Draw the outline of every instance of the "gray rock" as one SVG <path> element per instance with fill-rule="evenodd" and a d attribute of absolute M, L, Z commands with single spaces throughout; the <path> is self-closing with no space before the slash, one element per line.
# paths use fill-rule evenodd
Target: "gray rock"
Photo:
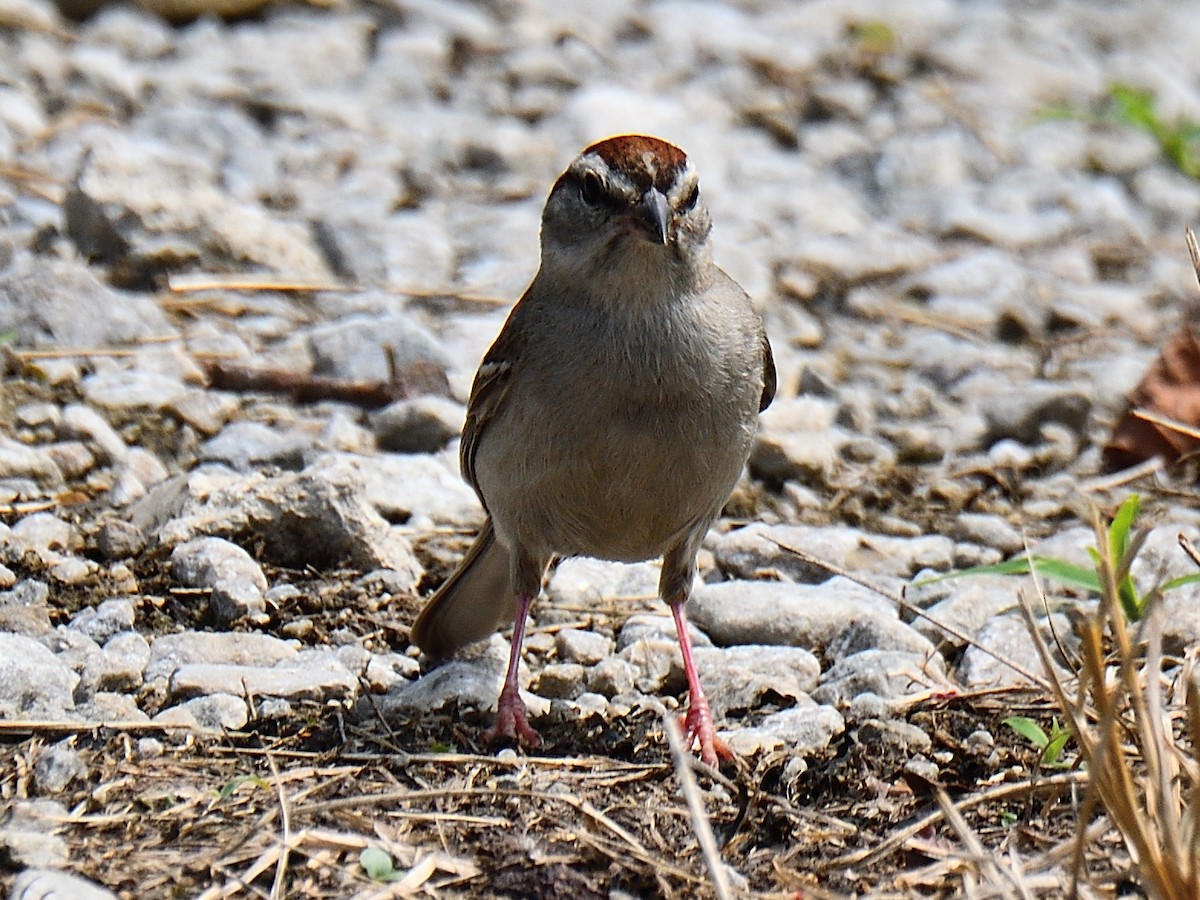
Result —
<path fill-rule="evenodd" d="M 66 740 L 59 743 L 45 747 L 38 756 L 34 766 L 34 779 L 39 792 L 43 794 L 58 794 L 76 780 L 85 781 L 87 777 L 87 767 L 79 753 Z"/>
<path fill-rule="evenodd" d="M 44 582 L 28 579 L 16 583 L 11 590 L 0 591 L 0 632 L 11 632 L 32 637 L 44 634 L 51 630 L 50 611 L 48 603 L 49 591 L 47 586 Z"/>
<path fill-rule="evenodd" d="M 20 252 L 10 264 L 0 269 L 0 331 L 16 331 L 18 344 L 40 346 L 50 344 L 65 347 L 96 347 L 117 346 L 142 339 L 175 334 L 152 294 L 115 291 L 100 281 L 81 259 L 63 259 Z"/>
<path fill-rule="evenodd" d="M 226 632 L 218 633 L 189 631 L 175 634 L 160 635 L 151 643 L 151 653 L 144 675 L 147 682 L 170 678 L 181 666 L 193 664 L 270 667 L 295 658 L 298 652 L 293 644 L 268 635 L 251 632 Z"/>
<path fill-rule="evenodd" d="M 142 685 L 144 672 L 151 654 L 149 642 L 140 634 L 131 630 L 113 635 L 103 646 L 104 664 L 97 686 L 99 690 L 111 691 L 134 690 Z"/>
<path fill-rule="evenodd" d="M 438 340 L 408 313 L 381 316 L 349 316 L 338 321 L 311 329 L 307 334 L 316 373 L 354 380 L 387 380 L 391 373 L 384 347 L 389 347 L 394 355 L 397 370 L 401 372 L 417 364 L 426 364 L 442 370 L 446 364 L 445 354 Z"/>
<path fill-rule="evenodd" d="M 399 454 L 384 453 L 369 457 L 345 457 L 346 464 L 351 465 L 362 481 L 367 502 L 390 522 L 403 522 L 412 528 L 435 527 L 479 527 L 483 521 L 483 512 L 477 497 L 458 472 L 456 454 L 452 462 L 446 457 L 423 454 Z"/>
<path fill-rule="evenodd" d="M 617 635 L 616 646 L 619 651 L 624 651 L 642 640 L 660 640 L 677 645 L 678 636 L 673 617 L 669 616 L 641 613 L 627 617 Z M 707 634 L 690 620 L 688 626 L 689 635 L 694 647 L 711 647 L 712 643 Z M 688 607 L 690 613 L 691 607 L 690 603 Z"/>
<path fill-rule="evenodd" d="M 108 561 L 124 560 L 135 557 L 144 550 L 147 542 L 146 537 L 142 530 L 130 522 L 113 516 L 109 516 L 104 518 L 94 537 L 95 546 L 102 558 Z"/>
<path fill-rule="evenodd" d="M 239 471 L 248 472 L 268 465 L 297 472 L 304 467 L 304 452 L 312 446 L 312 441 L 305 436 L 252 421 L 234 421 L 225 426 L 218 435 L 205 443 L 200 450 L 200 460 L 221 463 Z"/>
<path fill-rule="evenodd" d="M 613 641 L 605 635 L 574 628 L 563 628 L 555 636 L 555 645 L 558 657 L 561 661 L 578 663 L 587 666 L 593 666 L 608 658 L 613 651 Z"/>
<path fill-rule="evenodd" d="M 824 485 L 839 463 L 841 451 L 851 437 L 834 423 L 837 407 L 835 403 L 809 396 L 778 399 L 763 413 L 750 461 L 751 470 L 756 476 L 773 481 L 798 480 L 809 484 Z"/>
<path fill-rule="evenodd" d="M 1035 444 L 1042 438 L 1042 427 L 1048 423 L 1061 424 L 1077 435 L 1085 432 L 1091 410 L 1091 398 L 1084 387 L 1068 383 L 1039 381 L 1026 385 L 1019 391 L 1001 388 L 1002 383 L 991 374 L 981 375 L 977 378 L 987 380 L 979 389 L 987 395 L 985 400 L 978 401 L 989 426 L 985 440 L 991 443 L 1007 438 L 1026 444 Z M 959 394 L 976 393 L 964 383 L 958 387 Z"/>
<path fill-rule="evenodd" d="M 18 800 L 9 809 L 4 821 L 0 826 L 0 855 L 6 859 L 11 866 L 33 868 L 62 868 L 67 864 L 69 853 L 65 840 L 56 833 L 61 827 L 61 823 L 69 817 L 68 811 L 59 801 L 43 800 Z"/>
<path fill-rule="evenodd" d="M 919 728 L 909 723 L 893 719 L 870 719 L 860 723 L 855 731 L 857 742 L 870 748 L 872 752 L 891 748 L 907 753 L 928 753 L 932 747 L 931 738 Z"/>
<path fill-rule="evenodd" d="M 869 692 L 886 699 L 908 697 L 930 691 L 955 691 L 954 685 L 946 678 L 944 662 L 940 656 L 926 657 L 898 651 L 866 650 L 837 662 L 821 676 L 820 684 L 811 694 L 819 702 L 840 706 L 847 704 L 861 694 Z"/>
<path fill-rule="evenodd" d="M 326 652 L 324 660 L 297 660 L 294 664 L 283 663 L 273 666 L 202 663 L 190 663 L 179 666 L 170 678 L 168 691 L 173 698 L 187 698 L 221 693 L 282 698 L 292 700 L 315 700 L 342 699 L 353 696 L 357 691 L 358 682 L 356 676 L 331 654 Z"/>
<path fill-rule="evenodd" d="M 609 698 L 632 693 L 635 686 L 636 670 L 628 661 L 618 657 L 607 657 L 594 665 L 587 673 L 587 687 L 589 692 Z"/>
<path fill-rule="evenodd" d="M 807 694 L 816 687 L 820 671 L 819 663 L 811 653 L 804 649 L 792 647 L 738 646 L 726 648 L 696 648 L 695 659 L 701 681 L 715 716 L 724 717 L 730 713 L 755 710 L 765 705 L 778 706 L 791 706 L 807 698 Z"/>
<path fill-rule="evenodd" d="M 140 447 L 135 446 L 130 448 L 124 461 L 120 464 L 116 480 L 107 495 L 108 502 L 116 507 L 123 507 L 144 496 L 151 487 L 165 480 L 169 474 L 162 462 L 153 454 Z"/>
<path fill-rule="evenodd" d="M 841 642 L 847 647 L 877 640 L 884 644 L 910 645 L 916 640 L 927 646 L 926 642 L 899 621 L 894 607 L 889 601 L 846 579 L 837 577 L 818 585 L 734 581 L 701 586 L 688 603 L 689 617 L 720 645 L 756 644 L 804 647 L 822 654 Z M 902 640 L 895 635 L 907 633 Z"/>
<path fill-rule="evenodd" d="M 53 652 L 58 659 L 72 669 L 79 677 L 79 681 L 74 690 L 74 696 L 76 703 L 87 701 L 98 689 L 100 680 L 105 669 L 105 662 L 102 651 L 98 644 L 80 631 L 61 626 L 41 638 L 41 643 Z"/>
<path fill-rule="evenodd" d="M 229 623 L 245 616 L 253 617 L 265 613 L 266 605 L 264 594 L 269 584 L 260 567 L 241 547 L 220 538 L 204 536 L 179 545 L 172 551 L 171 562 L 173 576 L 185 586 L 211 589 L 210 603 L 212 611 L 219 623 Z"/>
<path fill-rule="evenodd" d="M 128 450 L 125 443 L 105 418 L 89 406 L 82 404 L 69 404 L 63 409 L 62 420 L 63 437 L 83 439 L 102 462 L 110 464 L 124 460 Z"/>
<path fill-rule="evenodd" d="M 35 867 L 26 869 L 16 876 L 12 887 L 11 900 L 93 900 L 116 900 L 116 895 L 105 888 L 70 872 L 56 869 Z"/>
<path fill-rule="evenodd" d="M 43 484 L 57 484 L 63 482 L 63 475 L 51 455 L 41 448 L 30 447 L 0 434 L 0 479 L 28 478 Z"/>
<path fill-rule="evenodd" d="M 115 598 L 102 601 L 99 606 L 83 608 L 73 617 L 69 627 L 82 632 L 99 644 L 103 644 L 118 632 L 127 632 L 133 627 L 135 619 L 134 603 L 129 598 Z"/>
<path fill-rule="evenodd" d="M 249 715 L 246 703 L 242 696 L 229 693 L 214 693 L 206 696 L 196 697 L 181 704 L 176 708 L 186 715 L 179 721 L 186 722 L 186 716 L 192 717 L 198 730 L 208 732 L 218 732 L 241 729 L 246 725 Z M 154 721 L 163 721 L 160 714 Z"/>
<path fill-rule="evenodd" d="M 75 705 L 74 692 L 81 679 L 65 664 L 39 642 L 21 635 L 0 633 L 0 719 L 55 719 L 68 718 Z"/>
<path fill-rule="evenodd" d="M 964 512 L 955 516 L 952 536 L 961 541 L 970 541 L 999 550 L 1007 556 L 1022 551 L 1025 543 L 1021 533 L 1001 517 L 989 514 Z"/>
<path fill-rule="evenodd" d="M 449 704 L 456 704 L 465 708 L 494 709 L 503 683 L 508 654 L 508 643 L 498 635 L 494 635 L 488 642 L 479 644 L 470 658 L 453 659 L 432 670 L 414 682 L 407 683 L 375 699 L 375 703 L 384 715 L 408 715 L 438 710 Z M 549 702 L 539 696 L 521 691 L 531 717 L 542 715 L 549 710 Z M 522 666 L 522 680 L 527 682 L 528 674 Z"/>
<path fill-rule="evenodd" d="M 57 467 L 65 480 L 72 481 L 78 480 L 94 469 L 97 463 L 97 456 L 82 441 L 64 441 L 42 445 L 41 449 Z"/>
<path fill-rule="evenodd" d="M 969 689 L 1030 685 L 1031 680 L 1008 664 L 996 658 L 987 651 L 993 651 L 1035 676 L 1046 678 L 1044 665 L 1022 616 L 1013 613 L 996 616 L 987 621 L 975 636 L 977 644 L 967 647 L 956 673 L 959 681 Z M 1051 649 L 1051 654 L 1059 677 L 1068 678 L 1070 672 L 1056 659 L 1055 637 L 1069 649 L 1077 647 L 1078 642 L 1066 616 L 1056 613 L 1050 620 L 1040 619 L 1039 630 Z"/>
<path fill-rule="evenodd" d="M 116 693 L 109 691 L 98 691 L 85 701 L 76 705 L 76 718 L 82 722 L 111 723 L 138 722 L 149 722 L 149 717 L 138 706 L 133 696 L 127 693 Z"/>
<path fill-rule="evenodd" d="M 661 566 L 656 562 L 624 564 L 582 557 L 560 560 L 547 585 L 546 593 L 553 603 L 573 606 L 606 603 L 619 599 L 657 597 Z"/>
<path fill-rule="evenodd" d="M 719 567 L 739 578 L 753 578 L 759 572 L 775 572 L 798 581 L 819 583 L 829 576 L 827 570 L 812 565 L 781 548 L 779 544 L 800 548 L 818 558 L 848 571 L 906 578 L 925 567 L 944 571 L 952 567 L 954 559 L 954 543 L 950 538 L 939 535 L 904 538 L 875 534 L 844 526 L 818 527 L 796 525 L 774 526 L 756 524 L 724 534 L 715 541 L 714 552 Z"/>
<path fill-rule="evenodd" d="M 619 651 L 618 658 L 631 665 L 635 674 L 634 686 L 643 694 L 656 695 L 662 693 L 675 693 L 684 689 L 685 684 L 681 653 L 677 641 L 654 633 L 647 633 L 630 642 Z"/>
<path fill-rule="evenodd" d="M 234 395 L 226 392 L 210 390 L 187 389 L 182 395 L 167 405 L 168 411 L 203 435 L 210 436 L 218 434 L 226 423 L 233 417 L 240 407 L 240 400 Z"/>
<path fill-rule="evenodd" d="M 434 453 L 439 451 L 460 434 L 465 420 L 465 409 L 461 404 L 448 398 L 434 395 L 424 395 L 394 403 L 372 415 L 371 423 L 379 449 L 399 453 Z"/>
<path fill-rule="evenodd" d="M 72 544 L 73 530 L 71 525 L 48 512 L 40 512 L 23 517 L 12 526 L 10 538 L 18 553 L 33 553 L 45 561 L 52 561 L 56 559 L 55 553 L 68 550 Z"/>
<path fill-rule="evenodd" d="M 160 374 L 133 369 L 98 372 L 83 379 L 82 388 L 88 402 L 102 408 L 124 414 L 137 410 L 161 410 L 182 398 L 187 391 L 183 383 Z"/>
<path fill-rule="evenodd" d="M 80 585 L 96 573 L 99 567 L 92 561 L 72 556 L 67 556 L 53 562 L 48 571 L 49 576 L 54 583 L 65 585 Z"/>
<path fill-rule="evenodd" d="M 931 619 L 949 626 L 962 634 L 973 635 L 990 619 L 1000 613 L 1017 609 L 1020 603 L 1018 593 L 1023 581 L 1014 578 L 1005 582 L 998 579 L 977 582 L 969 577 L 947 583 L 953 586 L 951 594 L 926 610 Z M 913 628 L 943 650 L 955 650 L 963 648 L 964 641 L 941 628 L 929 619 L 917 618 L 912 623 Z"/>
<path fill-rule="evenodd" d="M 545 666 L 538 674 L 533 685 L 533 690 L 540 696 L 551 699 L 573 700 L 583 693 L 585 687 L 586 673 L 585 667 L 577 663 L 558 663 Z"/>
<path fill-rule="evenodd" d="M 366 572 L 385 567 L 402 574 L 414 587 L 421 570 L 406 539 L 366 502 L 361 478 L 353 465 L 343 458 L 323 458 L 299 473 L 239 475 L 221 467 L 207 466 L 160 484 L 130 510 L 130 520 L 142 530 L 154 533 L 160 543 L 177 544 L 201 535 L 252 539 L 262 547 L 265 561 L 290 568 L 352 566 Z"/>
<path fill-rule="evenodd" d="M 766 715 L 757 725 L 720 731 L 719 735 L 738 756 L 749 756 L 786 747 L 799 756 L 811 755 L 827 747 L 832 740 L 844 731 L 845 726 L 841 715 L 831 706 L 817 704 L 811 698 L 803 697 L 795 707 Z"/>

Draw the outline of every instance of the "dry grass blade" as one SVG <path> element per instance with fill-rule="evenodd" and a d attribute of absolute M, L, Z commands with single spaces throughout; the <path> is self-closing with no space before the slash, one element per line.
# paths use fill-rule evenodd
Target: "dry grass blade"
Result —
<path fill-rule="evenodd" d="M 1132 634 L 1120 601 L 1117 587 L 1138 549 L 1136 541 L 1123 559 L 1114 559 L 1104 523 L 1093 513 L 1101 588 L 1100 609 L 1080 626 L 1082 664 L 1077 687 L 1070 687 L 1052 664 L 1050 648 L 1035 625 L 1030 601 L 1022 594 L 1022 610 L 1061 711 L 1077 743 L 1090 776 L 1087 795 L 1080 810 L 1075 852 L 1073 893 L 1077 894 L 1086 846 L 1090 838 L 1086 828 L 1097 806 L 1102 806 L 1130 851 L 1141 885 L 1154 900 L 1183 900 L 1200 896 L 1200 858 L 1196 838 L 1197 786 L 1196 743 L 1200 725 L 1200 705 L 1193 690 L 1187 690 L 1188 743 L 1177 739 L 1162 688 L 1162 609 L 1160 600 L 1152 596 L 1139 634 Z"/>
<path fill-rule="evenodd" d="M 732 894 L 725 869 L 715 837 L 705 811 L 703 801 L 692 770 L 687 748 L 684 745 L 678 726 L 670 712 L 663 715 L 663 725 L 677 773 L 687 804 L 693 828 L 712 878 L 714 889 L 719 900 L 729 900 Z"/>

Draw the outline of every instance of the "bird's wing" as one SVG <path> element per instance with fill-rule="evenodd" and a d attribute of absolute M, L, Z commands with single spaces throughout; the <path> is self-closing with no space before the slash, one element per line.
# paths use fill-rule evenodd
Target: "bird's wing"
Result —
<path fill-rule="evenodd" d="M 520 329 L 514 326 L 521 306 L 518 302 L 501 331 L 482 361 L 475 377 L 468 402 L 467 413 L 460 444 L 460 468 L 464 478 L 476 491 L 486 510 L 487 504 L 480 491 L 476 475 L 475 463 L 479 442 L 484 432 L 502 408 L 510 391 L 513 372 L 518 362 L 521 349 Z"/>
<path fill-rule="evenodd" d="M 760 400 L 759 413 L 767 408 L 775 397 L 777 386 L 777 374 L 772 349 L 764 329 L 761 334 L 761 342 L 763 373 L 763 389 Z"/>

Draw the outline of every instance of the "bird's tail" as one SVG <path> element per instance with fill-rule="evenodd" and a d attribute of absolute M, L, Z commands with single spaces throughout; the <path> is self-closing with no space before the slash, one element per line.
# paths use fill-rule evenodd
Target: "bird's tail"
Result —
<path fill-rule="evenodd" d="M 496 540 L 490 517 L 458 568 L 434 594 L 416 618 L 411 630 L 411 640 L 432 658 L 445 658 L 459 648 L 487 637 L 515 616 L 516 604 L 511 588 L 509 554 Z"/>

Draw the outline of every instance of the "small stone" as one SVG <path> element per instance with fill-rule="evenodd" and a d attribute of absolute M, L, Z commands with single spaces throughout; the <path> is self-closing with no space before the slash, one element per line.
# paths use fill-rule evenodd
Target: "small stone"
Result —
<path fill-rule="evenodd" d="M 424 395 L 399 401 L 381 410 L 373 416 L 371 422 L 379 450 L 402 453 L 431 453 L 439 451 L 460 434 L 465 420 L 465 409 L 461 404 L 448 398 L 434 395 Z"/>
<path fill-rule="evenodd" d="M 59 469 L 65 479 L 70 480 L 80 479 L 94 468 L 97 462 L 96 455 L 81 441 L 64 441 L 45 445 L 42 449 Z"/>
<path fill-rule="evenodd" d="M 1021 551 L 1024 546 L 1024 540 L 1020 532 L 999 516 L 989 514 L 964 512 L 959 514 L 954 521 L 953 536 L 958 540 L 974 542 L 997 549 L 1006 555 Z"/>
<path fill-rule="evenodd" d="M 93 900 L 116 900 L 116 895 L 105 888 L 75 874 L 60 869 L 35 867 L 25 869 L 14 880 L 10 900 Z"/>
<path fill-rule="evenodd" d="M 203 537 L 181 544 L 174 549 L 171 557 L 172 573 L 184 586 L 210 588 L 212 592 L 210 598 L 212 609 L 219 622 L 230 623 L 244 616 L 264 613 L 266 608 L 264 594 L 269 584 L 260 566 L 239 546 L 218 537 Z"/>
<path fill-rule="evenodd" d="M 236 731 L 245 726 L 248 720 L 248 711 L 246 703 L 241 696 L 228 693 L 217 692 L 203 697 L 198 697 L 181 704 L 181 708 L 193 716 L 199 729 L 203 731 L 218 732 L 230 730 Z"/>
<path fill-rule="evenodd" d="M 172 697 L 206 696 L 216 693 L 228 693 L 240 696 L 247 691 L 253 696 L 281 697 L 292 700 L 315 700 L 342 699 L 355 694 L 358 684 L 357 677 L 329 653 L 323 653 L 324 658 L 291 665 L 285 663 L 271 667 L 245 665 L 192 663 L 180 666 L 171 677 L 168 690 Z"/>
<path fill-rule="evenodd" d="M 38 789 L 43 794 L 53 794 L 61 792 L 74 780 L 84 781 L 87 777 L 87 767 L 79 753 L 67 741 L 45 747 L 34 764 L 34 779 Z"/>
<path fill-rule="evenodd" d="M 44 646 L 31 638 L 20 635 L 0 633 L 0 719 L 54 719 L 69 718 L 69 712 L 75 708 L 74 691 L 80 680 L 79 676 Z"/>
<path fill-rule="evenodd" d="M 146 535 L 135 525 L 123 519 L 110 516 L 103 519 L 100 528 L 96 531 L 95 540 L 96 549 L 105 560 L 110 561 L 129 559 L 138 556 L 145 548 L 147 541 Z"/>
<path fill-rule="evenodd" d="M 555 635 L 555 645 L 558 657 L 561 661 L 578 663 L 585 666 L 594 666 L 609 656 L 613 651 L 614 644 L 610 638 L 594 632 L 572 628 L 564 628 Z"/>
<path fill-rule="evenodd" d="M 150 658 L 150 645 L 142 635 L 133 631 L 126 631 L 115 635 L 103 645 L 104 661 L 104 668 L 97 685 L 98 690 L 116 691 L 123 690 L 135 690 L 140 687 L 143 681 L 143 674 Z"/>
<path fill-rule="evenodd" d="M 536 693 L 549 699 L 573 700 L 583 692 L 585 685 L 585 667 L 577 663 L 559 663 L 545 666 L 537 676 L 533 688 Z"/>
<path fill-rule="evenodd" d="M 62 428 L 64 436 L 80 438 L 88 442 L 102 462 L 110 464 L 122 461 L 129 449 L 106 419 L 90 407 L 82 404 L 70 404 L 63 409 Z"/>
<path fill-rule="evenodd" d="M 135 622 L 135 611 L 133 602 L 126 598 L 116 598 L 103 601 L 96 607 L 84 607 L 72 619 L 69 627 L 80 631 L 101 645 L 119 632 L 129 632 Z"/>
<path fill-rule="evenodd" d="M 27 478 L 43 484 L 60 484 L 63 480 L 63 474 L 50 456 L 42 449 L 27 446 L 4 436 L 0 436 L 0 479 Z"/>
<path fill-rule="evenodd" d="M 281 698 L 265 698 L 258 705 L 258 717 L 267 720 L 281 720 L 293 718 L 294 708 L 290 702 Z"/>
<path fill-rule="evenodd" d="M 189 664 L 206 664 L 240 666 L 272 666 L 296 658 L 298 649 L 292 644 L 269 635 L 252 632 L 186 632 L 158 636 L 151 644 L 151 656 L 145 671 L 146 682 L 169 678 L 179 667 Z"/>
<path fill-rule="evenodd" d="M 165 750 L 165 746 L 160 739 L 152 737 L 144 737 L 137 740 L 135 747 L 138 758 L 145 759 L 152 759 L 162 756 Z"/>
<path fill-rule="evenodd" d="M 608 657 L 598 662 L 589 670 L 587 678 L 587 687 L 589 691 L 610 698 L 623 694 L 633 693 L 635 682 L 635 669 L 627 660 L 617 657 Z"/>
<path fill-rule="evenodd" d="M 843 706 L 862 693 L 870 692 L 884 698 L 901 698 L 931 690 L 954 692 L 955 686 L 946 678 L 944 662 L 940 656 L 929 657 L 897 651 L 865 650 L 837 662 L 822 675 L 820 684 L 811 694 L 819 702 Z"/>
<path fill-rule="evenodd" d="M 205 436 L 212 436 L 218 434 L 222 428 L 238 411 L 240 402 L 236 395 L 220 391 L 189 389 L 182 396 L 168 404 L 167 410 Z"/>
<path fill-rule="evenodd" d="M 98 372 L 83 379 L 82 387 L 85 396 L 90 403 L 108 409 L 123 412 L 134 410 L 160 410 L 181 398 L 187 390 L 181 382 L 161 374 L 135 369 Z"/>
<path fill-rule="evenodd" d="M 266 466 L 275 466 L 282 469 L 297 471 L 304 467 L 304 451 L 311 446 L 311 440 L 292 432 L 276 429 L 262 423 L 249 421 L 236 421 L 229 424 L 215 437 L 206 442 L 200 449 L 200 458 L 205 461 L 224 463 L 237 471 L 248 472 Z"/>
<path fill-rule="evenodd" d="M 857 731 L 857 739 L 859 744 L 875 749 L 894 748 L 907 753 L 926 753 L 930 751 L 932 744 L 931 738 L 919 728 L 906 722 L 892 719 L 881 720 L 871 719 L 859 724 Z"/>
<path fill-rule="evenodd" d="M 26 516 L 19 520 L 12 526 L 11 537 L 22 552 L 32 552 L 45 559 L 53 552 L 67 551 L 72 543 L 73 531 L 72 526 L 50 513 L 43 512 Z"/>
<path fill-rule="evenodd" d="M 714 716 L 723 717 L 730 713 L 754 710 L 762 706 L 790 706 L 807 699 L 807 693 L 816 687 L 821 667 L 811 652 L 793 647 L 740 646 L 727 648 L 696 648 L 695 658 Z"/>
<path fill-rule="evenodd" d="M 69 586 L 81 584 L 93 576 L 99 569 L 98 565 L 90 560 L 86 560 L 78 557 L 70 556 L 55 562 L 48 571 L 50 578 L 56 583 Z"/>
<path fill-rule="evenodd" d="M 719 735 L 737 755 L 752 755 L 787 747 L 797 756 L 812 755 L 827 747 L 833 739 L 844 731 L 845 725 L 841 715 L 832 707 L 818 704 L 807 697 L 794 707 L 765 716 L 757 725 L 720 731 Z"/>

